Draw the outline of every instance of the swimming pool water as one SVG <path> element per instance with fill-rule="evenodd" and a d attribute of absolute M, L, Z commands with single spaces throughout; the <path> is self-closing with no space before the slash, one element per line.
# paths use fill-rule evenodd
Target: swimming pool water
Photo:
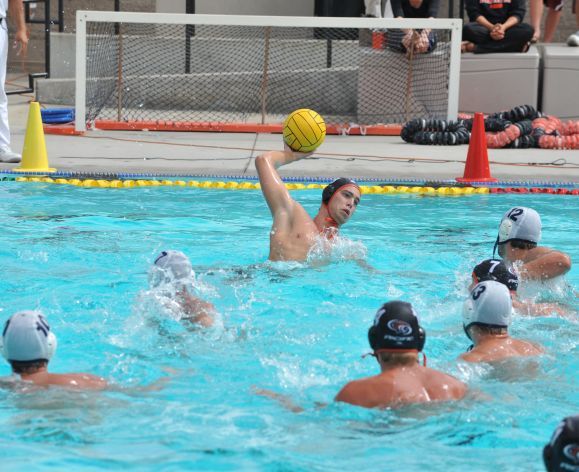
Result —
<path fill-rule="evenodd" d="M 455 359 L 469 344 L 461 328 L 461 308 L 470 271 L 480 260 L 490 257 L 500 218 L 511 205 L 535 207 L 543 219 L 543 244 L 566 251 L 579 264 L 577 233 L 579 210 L 576 198 L 547 195 L 481 195 L 457 198 L 367 195 L 343 233 L 357 253 L 367 253 L 366 261 L 377 270 L 370 271 L 337 255 L 328 265 L 263 264 L 268 254 L 269 212 L 260 192 L 162 188 L 106 190 L 8 182 L 0 184 L 0 293 L 1 322 L 19 309 L 42 308 L 60 342 L 49 368 L 56 372 L 84 371 L 103 375 L 125 389 L 102 393 L 79 393 L 54 390 L 25 394 L 0 389 L 0 453 L 3 470 L 96 469 L 180 470 L 481 470 L 542 471 L 541 451 L 560 418 L 579 412 L 577 299 L 568 291 L 553 296 L 567 305 L 575 318 L 515 318 L 512 334 L 544 344 L 548 352 L 529 375 L 503 378 L 482 366 L 461 367 Z M 375 359 L 359 357 L 368 350 L 367 330 L 379 305 L 392 298 L 412 301 L 427 332 L 426 351 L 430 365 L 466 380 L 479 397 L 452 404 L 412 407 L 394 411 L 371 411 L 330 402 L 348 380 L 379 373 Z M 147 300 L 147 270 L 157 253 L 164 249 L 182 250 L 191 258 L 202 295 L 217 306 L 226 328 L 200 334 L 153 310 Z M 254 395 L 253 387 L 267 388 L 290 396 L 306 410 L 300 414 L 291 413 L 272 400 Z M 294 196 L 312 214 L 319 208 L 320 190 L 294 192 Z M 160 391 L 144 392 L 138 389 L 168 374 L 170 378 Z M 579 270 L 576 265 L 565 278 L 577 291 Z M 0 375 L 9 375 L 9 366 L 4 362 Z M 316 408 L 317 402 L 331 403 L 327 408 Z"/>

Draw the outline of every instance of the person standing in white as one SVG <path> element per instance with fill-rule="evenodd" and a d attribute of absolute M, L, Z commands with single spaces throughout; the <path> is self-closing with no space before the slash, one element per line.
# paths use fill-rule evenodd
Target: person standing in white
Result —
<path fill-rule="evenodd" d="M 21 161 L 21 156 L 10 149 L 10 135 L 8 115 L 8 100 L 5 91 L 5 87 L 9 40 L 8 39 L 8 28 L 6 16 L 8 11 L 12 20 L 16 27 L 15 42 L 19 44 L 18 55 L 26 53 L 28 42 L 28 37 L 24 17 L 23 4 L 23 0 L 0 0 L 0 162 L 11 163 L 17 163 Z"/>

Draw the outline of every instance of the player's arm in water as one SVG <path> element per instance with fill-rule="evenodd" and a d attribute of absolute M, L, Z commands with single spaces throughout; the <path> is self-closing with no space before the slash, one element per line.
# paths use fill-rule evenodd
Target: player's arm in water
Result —
<path fill-rule="evenodd" d="M 278 402 L 281 406 L 290 411 L 296 413 L 300 413 L 304 411 L 304 408 L 294 403 L 292 399 L 288 396 L 266 389 L 254 387 L 252 389 L 254 394 L 272 399 Z"/>
<path fill-rule="evenodd" d="M 293 151 L 284 144 L 284 151 L 269 151 L 257 157 L 255 163 L 261 185 L 261 189 L 275 222 L 283 220 L 289 223 L 294 206 L 297 204 L 291 197 L 282 180 L 277 171 L 279 167 L 302 159 L 311 155 L 313 153 L 301 153 Z"/>
<path fill-rule="evenodd" d="M 177 294 L 181 308 L 183 311 L 184 316 L 183 318 L 197 325 L 206 328 L 214 326 L 214 319 L 216 314 L 216 310 L 213 304 L 192 295 L 185 289 L 181 289 Z"/>
<path fill-rule="evenodd" d="M 568 317 L 571 315 L 570 311 L 557 303 L 534 303 L 530 301 L 524 300 L 513 299 L 513 309 L 519 314 L 525 316 L 533 316 L 537 317 L 544 316 L 557 316 Z"/>
<path fill-rule="evenodd" d="M 520 270 L 521 278 L 532 280 L 547 280 L 567 273 L 571 268 L 571 258 L 566 254 L 558 251 L 545 248 L 536 248 L 532 253 L 532 257 L 528 262 L 524 262 Z"/>
<path fill-rule="evenodd" d="M 254 386 L 252 387 L 252 391 L 254 394 L 272 399 L 279 403 L 282 407 L 292 412 L 297 413 L 302 413 L 306 409 L 298 405 L 288 396 L 266 389 L 259 388 Z M 328 406 L 328 403 L 320 402 L 315 402 L 315 408 L 318 409 L 324 408 Z"/>

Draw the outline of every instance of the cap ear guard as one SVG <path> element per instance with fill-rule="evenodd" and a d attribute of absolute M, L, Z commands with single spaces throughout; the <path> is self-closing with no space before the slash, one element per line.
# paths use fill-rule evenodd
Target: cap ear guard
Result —
<path fill-rule="evenodd" d="M 554 464 L 552 463 L 553 459 L 553 453 L 551 444 L 549 442 L 543 449 L 543 460 L 545 467 L 548 471 L 552 471 L 554 468 Z"/>
<path fill-rule="evenodd" d="M 3 330 L 2 335 L 0 338 L 0 352 L 5 359 L 8 360 L 7 355 L 5 349 L 4 337 L 7 331 L 10 322 L 10 318 L 5 322 Z"/>
<path fill-rule="evenodd" d="M 495 256 L 499 243 L 499 237 L 498 234 L 493 247 L 493 252 L 492 257 L 495 258 Z"/>
<path fill-rule="evenodd" d="M 56 335 L 50 331 L 49 331 L 47 335 L 47 361 L 50 361 L 54 355 L 56 351 L 58 343 Z"/>
<path fill-rule="evenodd" d="M 378 337 L 377 339 L 378 333 L 376 328 L 377 327 L 373 325 L 369 328 L 368 333 L 368 339 L 370 346 L 373 351 L 376 351 L 378 348 Z"/>
<path fill-rule="evenodd" d="M 463 328 L 466 335 L 471 341 L 472 339 L 468 331 L 469 328 L 473 325 L 474 309 L 473 303 L 469 293 L 469 296 L 463 304 L 462 312 L 463 322 Z"/>
<path fill-rule="evenodd" d="M 425 344 L 426 338 L 426 333 L 424 329 L 420 326 L 419 325 L 418 334 L 418 339 L 417 337 L 418 345 L 417 350 L 422 353 Z"/>

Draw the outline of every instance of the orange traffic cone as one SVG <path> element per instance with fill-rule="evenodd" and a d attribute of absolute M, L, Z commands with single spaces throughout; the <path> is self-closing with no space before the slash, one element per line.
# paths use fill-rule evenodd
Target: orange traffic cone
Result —
<path fill-rule="evenodd" d="M 484 122 L 484 118 L 482 113 L 475 113 L 465 168 L 463 178 L 456 178 L 457 182 L 465 183 L 480 182 L 497 182 L 497 180 L 491 176 L 487 149 Z"/>

